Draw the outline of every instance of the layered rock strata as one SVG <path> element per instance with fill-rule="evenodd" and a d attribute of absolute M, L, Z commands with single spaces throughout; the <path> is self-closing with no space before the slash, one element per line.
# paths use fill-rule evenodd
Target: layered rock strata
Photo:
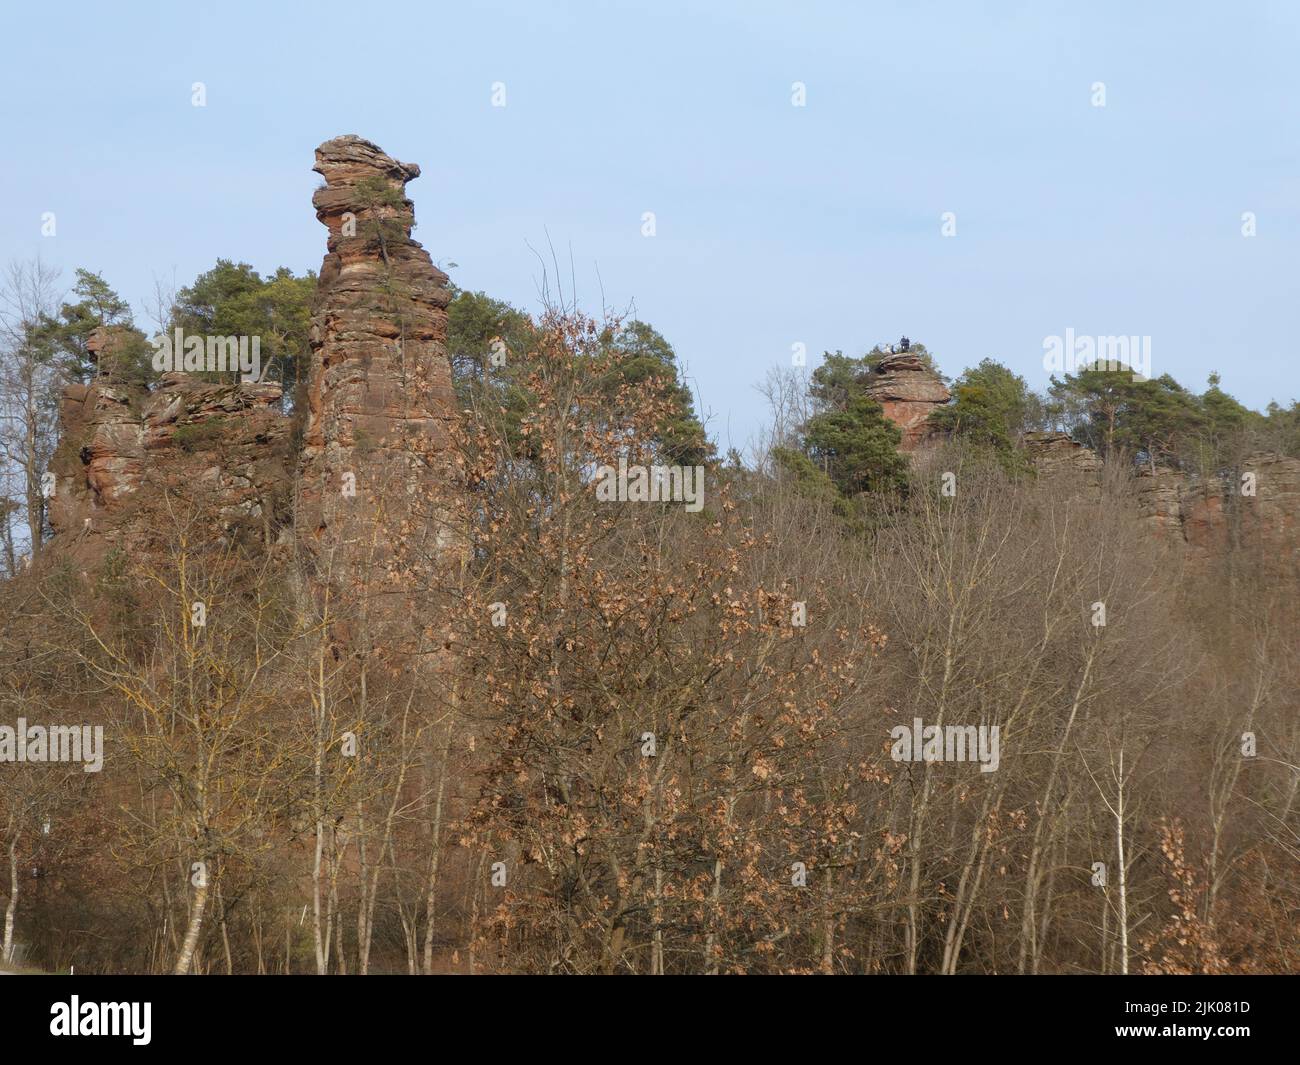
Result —
<path fill-rule="evenodd" d="M 1099 489 L 1103 464 L 1094 451 L 1074 440 L 1068 434 L 1061 432 L 1045 431 L 1024 433 L 1020 442 L 1040 475 L 1052 476 L 1067 473 L 1078 478 L 1085 486 Z"/>
<path fill-rule="evenodd" d="M 1239 468 L 1204 479 L 1164 466 L 1140 466 L 1132 472 L 1138 514 L 1156 538 L 1194 568 L 1244 552 L 1256 556 L 1265 570 L 1297 576 L 1299 556 L 1295 546 L 1300 535 L 1300 460 L 1262 452 L 1243 459 Z M 1102 460 L 1090 449 L 1061 432 L 1029 432 L 1022 437 L 1022 444 L 1040 477 L 1073 477 L 1090 491 L 1100 491 L 1103 469 Z"/>
<path fill-rule="evenodd" d="M 866 390 L 867 394 L 882 406 L 886 417 L 896 424 L 903 433 L 900 449 L 905 452 L 917 450 L 932 435 L 927 423 L 930 413 L 950 400 L 950 393 L 938 375 L 928 368 L 920 357 L 910 352 L 900 352 L 885 356 L 871 371 Z"/>
<path fill-rule="evenodd" d="M 1140 513 L 1161 541 L 1184 553 L 1195 564 L 1241 552 L 1255 553 L 1266 569 L 1300 575 L 1300 552 L 1295 548 L 1300 539 L 1300 460 L 1271 453 L 1259 453 L 1243 458 L 1238 469 L 1208 478 L 1197 478 L 1163 467 L 1141 469 L 1136 476 Z"/>
<path fill-rule="evenodd" d="M 183 522 L 186 500 L 202 506 L 219 537 L 266 543 L 276 539 L 288 518 L 292 462 L 288 453 L 290 420 L 280 410 L 281 387 L 275 382 L 212 384 L 183 373 L 165 373 L 152 390 L 112 371 L 112 350 L 125 336 L 123 331 L 111 327 L 94 331 L 88 346 L 101 369 L 93 381 L 66 386 L 62 399 L 60 443 L 52 459 L 48 511 L 55 537 L 49 546 L 86 567 L 100 563 L 111 550 L 145 551 L 168 533 L 169 523 Z"/>
<path fill-rule="evenodd" d="M 325 180 L 313 197 L 318 219 L 329 229 L 313 318 L 306 418 L 300 462 L 296 530 L 320 587 L 330 585 L 387 596 L 397 609 L 407 589 L 425 586 L 456 555 L 456 469 L 451 437 L 456 408 L 446 347 L 448 279 L 411 235 L 415 217 L 404 186 L 421 173 L 418 166 L 396 160 L 362 137 L 342 136 L 317 148 L 315 169 Z"/>

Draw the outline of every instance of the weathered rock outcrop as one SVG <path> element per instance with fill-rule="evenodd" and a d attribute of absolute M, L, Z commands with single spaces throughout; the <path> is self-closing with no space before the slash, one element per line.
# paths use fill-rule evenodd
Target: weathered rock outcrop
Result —
<path fill-rule="evenodd" d="M 1078 478 L 1088 487 L 1099 487 L 1101 482 L 1102 463 L 1099 457 L 1089 448 L 1075 441 L 1067 433 L 1046 431 L 1042 432 L 1028 432 L 1022 435 L 1021 442 L 1034 466 L 1041 476 L 1052 476 L 1067 473 Z"/>
<path fill-rule="evenodd" d="M 289 419 L 279 410 L 280 386 L 274 383 L 208 383 L 183 373 L 166 373 L 152 390 L 104 368 L 89 384 L 72 384 L 65 389 L 61 410 L 61 439 L 50 466 L 54 477 L 48 515 L 56 537 L 47 547 L 85 567 L 97 564 L 114 548 L 135 552 L 168 535 L 167 501 L 193 500 L 217 517 L 219 536 L 270 541 L 288 517 L 292 464 L 288 453 Z M 93 333 L 88 346 L 103 368 L 113 365 L 106 357 L 124 334 L 111 328 Z"/>
<path fill-rule="evenodd" d="M 100 373 L 90 384 L 67 387 L 62 406 L 62 439 L 51 467 L 56 479 L 49 514 L 56 535 L 47 548 L 90 568 L 116 548 L 147 550 L 150 540 L 166 533 L 160 515 L 170 502 L 192 501 L 214 516 L 220 538 L 255 535 L 265 543 L 295 539 L 318 588 L 342 583 L 382 594 L 420 586 L 455 557 L 458 472 L 450 439 L 456 411 L 446 344 L 447 278 L 412 237 L 413 210 L 404 185 L 420 174 L 417 166 L 397 161 L 366 140 L 344 135 L 318 148 L 315 168 L 325 179 L 312 200 L 329 233 L 313 319 L 307 401 L 299 449 L 291 445 L 291 419 L 280 411 L 278 383 L 209 383 L 183 373 L 165 373 L 152 389 L 113 372 L 114 359 L 100 359 Z M 109 329 L 92 337 L 92 353 L 106 353 L 126 335 Z"/>
<path fill-rule="evenodd" d="M 397 161 L 363 138 L 343 135 L 318 147 L 315 168 L 326 182 L 313 196 L 318 218 L 328 229 L 328 251 L 322 266 L 312 328 L 312 346 L 296 525 L 299 542 L 319 573 L 380 595 L 420 585 L 455 552 L 455 467 L 451 436 L 456 410 L 446 343 L 448 280 L 410 234 L 415 219 L 404 185 L 419 175 L 419 166 Z"/>
<path fill-rule="evenodd" d="M 61 409 L 63 437 L 54 457 L 50 520 L 56 535 L 46 549 L 89 568 L 115 549 L 146 551 L 166 531 L 176 502 L 198 502 L 213 518 L 219 538 L 265 544 L 296 542 L 317 592 L 330 586 L 351 593 L 335 601 L 365 604 L 377 595 L 394 617 L 411 607 L 410 590 L 427 588 L 460 560 L 462 505 L 452 437 L 456 408 L 446 344 L 448 280 L 411 235 L 415 217 L 404 187 L 421 172 L 357 136 L 342 136 L 318 147 L 315 168 L 325 180 L 313 197 L 318 219 L 328 228 L 327 252 L 320 272 L 300 447 L 293 450 L 290 418 L 280 411 L 280 385 L 273 383 L 210 383 L 183 373 L 167 373 L 150 389 L 117 372 L 114 358 L 102 358 L 94 381 L 67 387 Z M 1294 571 L 1300 527 L 1300 460 L 1256 454 L 1241 467 L 1256 478 L 1254 496 L 1229 477 L 1198 481 L 1172 469 L 1137 472 L 1138 510 L 1159 537 L 1192 562 L 1248 549 Z M 901 450 L 913 453 L 935 438 L 926 419 L 951 396 L 941 380 L 915 352 L 889 353 L 872 369 L 866 391 L 902 431 Z M 1101 488 L 1102 464 L 1096 455 L 1062 433 L 1028 433 L 1022 443 L 1041 475 L 1070 474 L 1094 491 Z M 125 334 L 108 328 L 91 337 L 92 355 L 109 356 Z"/>
<path fill-rule="evenodd" d="M 906 452 L 917 450 L 931 434 L 926 421 L 932 411 L 950 400 L 950 393 L 941 380 L 918 355 L 908 352 L 900 352 L 885 356 L 872 370 L 866 393 L 883 407 L 885 416 L 897 425 L 904 434 L 899 449 Z"/>
<path fill-rule="evenodd" d="M 1268 452 L 1245 457 L 1237 471 L 1203 479 L 1162 467 L 1138 470 L 1136 481 L 1140 513 L 1161 540 L 1184 553 L 1193 564 L 1239 552 L 1255 553 L 1266 569 L 1286 570 L 1295 576 L 1300 557 L 1300 461 Z"/>
<path fill-rule="evenodd" d="M 1214 560 L 1249 554 L 1260 562 L 1264 571 L 1297 573 L 1300 536 L 1300 460 L 1273 454 L 1256 454 L 1244 459 L 1238 471 L 1201 479 L 1172 468 L 1142 466 L 1134 471 L 1137 512 L 1154 536 L 1195 570 Z M 1103 463 L 1092 450 L 1059 432 L 1030 432 L 1023 435 L 1022 443 L 1040 477 L 1071 476 L 1081 481 L 1089 491 L 1101 491 Z"/>

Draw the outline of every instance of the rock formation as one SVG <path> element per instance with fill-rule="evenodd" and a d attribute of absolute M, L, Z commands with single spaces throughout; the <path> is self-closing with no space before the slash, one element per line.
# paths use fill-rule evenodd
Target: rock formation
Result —
<path fill-rule="evenodd" d="M 347 580 L 355 592 L 363 586 L 376 594 L 422 584 L 455 553 L 455 467 L 451 436 L 456 410 L 446 343 L 448 280 L 410 234 L 415 219 L 404 185 L 421 173 L 417 165 L 399 162 L 358 136 L 342 136 L 317 148 L 315 169 L 325 180 L 313 197 L 318 219 L 328 228 L 328 250 L 321 269 L 311 337 L 312 348 L 296 522 L 297 535 L 321 582 Z"/>
<path fill-rule="evenodd" d="M 419 585 L 456 555 L 457 470 L 450 438 L 456 411 L 446 344 L 447 278 L 412 237 L 413 210 L 404 185 L 419 174 L 418 166 L 399 162 L 359 136 L 342 136 L 319 146 L 315 168 L 325 179 L 312 201 L 329 234 L 313 318 L 310 362 L 299 450 L 291 451 L 291 418 L 280 411 L 281 387 L 275 383 L 210 383 L 180 372 L 164 373 L 151 389 L 114 371 L 114 359 L 101 357 L 94 381 L 66 387 L 62 404 L 62 436 L 53 461 L 50 553 L 91 569 L 115 548 L 145 549 L 150 539 L 163 534 L 159 511 L 169 501 L 190 500 L 216 515 L 218 537 L 255 534 L 263 543 L 296 541 L 318 589 L 341 581 L 381 592 Z M 91 338 L 92 357 L 107 356 L 127 334 L 104 328 Z"/>
<path fill-rule="evenodd" d="M 1074 440 L 1066 433 L 1048 431 L 1044 432 L 1028 432 L 1022 435 L 1021 443 L 1040 475 L 1052 476 L 1067 472 L 1079 478 L 1086 486 L 1099 488 L 1101 482 L 1102 462 L 1095 452 Z"/>
<path fill-rule="evenodd" d="M 410 607 L 409 589 L 427 588 L 460 559 L 458 471 L 451 437 L 457 413 L 446 347 L 448 280 L 411 235 L 415 217 L 404 187 L 421 172 L 360 137 L 343 135 L 317 148 L 315 169 L 325 180 L 312 199 L 329 236 L 315 306 L 300 447 L 293 451 L 290 417 L 282 413 L 277 383 L 213 383 L 181 372 L 165 373 L 151 389 L 118 372 L 111 354 L 126 334 L 115 328 L 97 330 L 88 346 L 100 365 L 92 382 L 67 386 L 61 407 L 62 439 L 50 466 L 55 479 L 48 512 L 55 535 L 45 551 L 89 569 L 116 549 L 145 551 L 165 530 L 175 501 L 200 502 L 213 518 L 219 538 L 263 545 L 297 543 L 315 591 L 332 587 L 352 593 L 335 601 L 355 603 L 379 594 L 397 613 Z M 1235 478 L 1217 477 L 1202 482 L 1170 469 L 1136 470 L 1137 505 L 1156 535 L 1193 562 L 1251 549 L 1294 571 L 1300 524 L 1300 460 L 1256 454 L 1241 466 L 1255 477 L 1255 495 L 1243 495 Z M 934 438 L 926 420 L 951 394 L 917 353 L 889 353 L 871 370 L 867 392 L 902 431 L 901 450 L 914 453 Z M 1041 474 L 1068 472 L 1100 491 L 1102 464 L 1095 454 L 1062 433 L 1027 433 L 1022 442 Z"/>
<path fill-rule="evenodd" d="M 1300 460 L 1269 453 L 1258 453 L 1243 459 L 1238 470 L 1203 479 L 1162 467 L 1140 469 L 1136 478 L 1140 513 L 1161 540 L 1183 553 L 1193 565 L 1239 552 L 1257 554 L 1265 569 L 1296 574 L 1300 556 L 1295 547 L 1300 533 Z"/>
<path fill-rule="evenodd" d="M 112 550 L 143 550 L 158 537 L 167 535 L 166 501 L 202 498 L 203 505 L 218 516 L 218 535 L 269 542 L 287 519 L 291 464 L 288 455 L 289 420 L 279 409 L 281 390 L 277 383 L 208 383 L 180 372 L 164 374 L 152 391 L 116 373 L 110 354 L 125 337 L 119 328 L 96 329 L 87 345 L 100 371 L 89 384 L 71 384 L 65 389 L 61 409 L 61 440 L 49 467 L 54 476 L 48 516 L 56 537 L 49 546 L 83 566 L 94 566 Z"/>
<path fill-rule="evenodd" d="M 1138 513 L 1155 537 L 1195 569 L 1213 560 L 1244 552 L 1256 555 L 1266 571 L 1297 573 L 1297 554 L 1295 545 L 1300 534 L 1300 460 L 1269 454 L 1255 454 L 1243 460 L 1238 471 L 1202 479 L 1168 467 L 1141 466 L 1133 471 Z M 1103 465 L 1099 457 L 1090 449 L 1061 432 L 1029 432 L 1021 440 L 1039 476 L 1051 477 L 1067 475 L 1079 478 L 1089 490 L 1100 491 Z M 1242 481 L 1242 474 L 1253 474 L 1253 483 Z"/>
<path fill-rule="evenodd" d="M 897 425 L 904 434 L 899 449 L 909 453 L 921 446 L 931 434 L 925 421 L 933 410 L 949 401 L 950 393 L 937 374 L 930 370 L 918 355 L 908 352 L 901 352 L 885 356 L 872 370 L 866 393 L 883 406 L 885 416 Z"/>

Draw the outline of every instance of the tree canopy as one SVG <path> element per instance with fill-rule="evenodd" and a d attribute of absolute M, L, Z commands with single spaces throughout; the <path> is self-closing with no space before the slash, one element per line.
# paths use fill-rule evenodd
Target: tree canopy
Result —
<path fill-rule="evenodd" d="M 298 276 L 284 266 L 265 279 L 248 264 L 220 258 L 213 268 L 199 275 L 192 284 L 177 293 L 172 324 L 192 334 L 259 337 L 263 372 L 272 379 L 281 380 L 287 396 L 304 377 L 309 356 L 310 316 L 317 280 L 314 271 Z"/>
<path fill-rule="evenodd" d="M 828 481 L 841 500 L 848 500 L 864 492 L 885 493 L 904 490 L 907 483 L 907 461 L 898 452 L 902 432 L 884 416 L 883 408 L 867 394 L 866 387 L 876 351 L 859 358 L 846 356 L 840 351 L 825 354 L 823 363 L 810 375 L 809 392 L 814 412 L 801 428 L 801 448 L 778 448 L 773 457 L 812 496 L 826 496 Z"/>

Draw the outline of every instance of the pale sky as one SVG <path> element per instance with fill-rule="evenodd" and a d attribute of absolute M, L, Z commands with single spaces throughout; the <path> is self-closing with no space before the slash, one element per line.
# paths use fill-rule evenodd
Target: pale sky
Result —
<path fill-rule="evenodd" d="M 1043 338 L 1064 333 L 1150 336 L 1153 374 L 1169 373 L 1198 392 L 1215 369 L 1225 389 L 1253 408 L 1297 398 L 1300 76 L 1300 4 L 867 3 L 244 3 L 7 5 L 0 92 L 5 144 L 0 175 L 0 261 L 39 255 L 71 279 L 77 265 L 103 272 L 142 319 L 155 274 L 186 284 L 221 257 L 300 271 L 319 268 L 326 234 L 311 210 L 313 148 L 328 137 L 356 132 L 424 171 L 407 189 L 417 208 L 417 237 L 458 282 L 534 311 L 548 236 L 588 311 L 631 304 L 677 348 L 720 445 L 744 447 L 764 422 L 764 402 L 752 387 L 803 342 L 814 366 L 824 348 L 856 354 L 903 334 L 925 343 L 949 376 L 992 355 L 1043 388 Z M 56 236 L 41 237 L 42 213 L 55 212 Z M 791 106 L 793 83 L 806 85 L 806 107 Z M 506 107 L 492 107 L 492 83 L 504 83 Z M 941 235 L 944 212 L 956 214 L 956 236 Z M 1242 236 L 1243 213 L 1254 212 L 1257 236 Z M 642 215 L 655 213 L 656 236 L 642 237 Z M 206 107 L 191 106 L 196 81 L 206 85 Z M 1093 107 L 1095 82 L 1105 83 L 1105 107 Z"/>

